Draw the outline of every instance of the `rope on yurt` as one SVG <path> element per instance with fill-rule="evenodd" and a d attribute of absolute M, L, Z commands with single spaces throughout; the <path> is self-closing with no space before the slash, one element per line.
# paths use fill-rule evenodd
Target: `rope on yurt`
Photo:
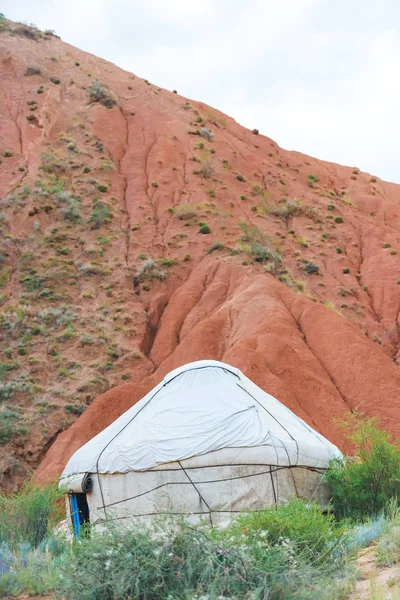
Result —
<path fill-rule="evenodd" d="M 198 494 L 200 498 L 204 503 L 207 507 L 209 511 L 209 516 L 211 525 L 213 528 L 212 515 L 212 510 L 209 505 L 204 498 L 197 487 L 188 474 L 185 469 L 182 465 L 180 461 L 177 461 L 179 465 L 194 488 Z"/>
<path fill-rule="evenodd" d="M 239 388 L 246 392 L 259 406 L 266 411 L 271 418 L 275 420 L 280 427 L 284 430 L 293 441 L 295 443 L 297 452 L 297 462 L 299 458 L 299 449 L 297 440 L 293 437 L 291 433 L 282 425 L 274 415 L 273 416 L 264 405 L 244 387 L 240 384 L 236 384 Z"/>
<path fill-rule="evenodd" d="M 309 506 L 318 490 L 320 486 L 326 475 L 327 471 L 326 469 L 319 481 L 307 503 L 307 506 Z"/>
<path fill-rule="evenodd" d="M 191 485 L 198 483 L 207 484 L 225 482 L 239 480 L 271 474 L 281 470 L 285 470 L 289 468 L 298 469 L 303 469 L 321 474 L 322 469 L 305 466 L 290 467 L 282 466 L 249 464 L 239 466 L 262 466 L 269 467 L 269 470 L 260 472 L 221 479 L 215 479 L 198 482 L 194 482 L 188 477 L 190 481 L 186 483 L 182 481 L 174 482 L 175 481 L 166 482 L 139 494 L 112 502 L 106 505 L 106 508 L 132 500 L 134 500 L 138 498 L 151 493 L 163 487 L 178 485 Z M 188 476 L 187 471 L 194 469 L 190 468 L 181 469 L 186 471 L 186 475 Z M 233 466 L 228 464 L 226 465 L 218 465 L 222 467 L 229 467 Z M 272 481 L 273 492 L 275 491 L 273 479 Z M 172 469 L 168 471 L 178 471 L 178 469 Z M 226 513 L 231 511 L 222 511 Z M 164 468 L 162 472 L 166 471 Z M 276 497 L 274 492 L 274 498 Z M 213 512 L 217 512 L 214 509 Z"/>
<path fill-rule="evenodd" d="M 281 424 L 275 416 L 271 414 L 268 410 L 262 403 L 258 401 L 256 397 L 251 394 L 247 389 L 239 384 L 236 385 L 244 391 L 262 408 L 267 412 L 269 416 L 273 418 L 277 423 L 288 435 L 292 439 L 296 446 L 296 452 L 297 456 L 296 465 L 292 465 L 289 454 L 284 443 L 283 447 L 287 455 L 289 466 L 290 471 L 292 467 L 298 465 L 299 455 L 299 448 L 297 440 L 293 437 L 291 433 Z M 297 486 L 295 481 L 293 472 L 291 472 L 293 483 L 295 490 L 297 498 L 298 494 Z M 276 454 L 277 458 L 277 462 L 279 466 L 278 454 L 274 442 L 274 447 Z M 275 436 L 271 436 L 272 439 Z M 271 476 L 271 482 L 272 480 L 272 474 Z"/>

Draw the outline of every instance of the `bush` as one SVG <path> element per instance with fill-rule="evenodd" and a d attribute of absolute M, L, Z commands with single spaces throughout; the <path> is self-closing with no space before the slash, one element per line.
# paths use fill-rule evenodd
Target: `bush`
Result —
<path fill-rule="evenodd" d="M 291 216 L 298 216 L 302 214 L 303 210 L 301 202 L 295 199 L 293 200 L 286 200 L 281 202 L 277 205 L 271 205 L 265 204 L 262 208 L 266 213 L 283 219 L 288 221 Z"/>
<path fill-rule="evenodd" d="M 255 262 L 265 263 L 269 263 L 273 273 L 275 273 L 281 262 L 282 257 L 275 248 L 269 236 L 260 230 L 259 228 L 244 221 L 240 221 L 239 226 L 242 232 L 241 241 L 238 245 L 241 251 L 246 252 L 252 256 Z"/>
<path fill-rule="evenodd" d="M 92 103 L 97 102 L 109 109 L 113 107 L 116 103 L 116 99 L 113 95 L 106 87 L 102 86 L 98 80 L 94 80 L 88 90 L 89 100 Z"/>
<path fill-rule="evenodd" d="M 203 161 L 201 171 L 200 169 L 200 174 L 206 179 L 208 179 L 212 177 L 213 171 L 212 161 L 211 161 L 207 159 Z M 215 196 L 215 191 L 214 193 L 214 198 Z"/>
<path fill-rule="evenodd" d="M 22 487 L 17 493 L 11 496 L 0 495 L 0 546 L 4 543 L 11 548 L 17 548 L 21 544 L 29 544 L 36 548 L 48 534 L 53 526 L 61 519 L 64 512 L 63 506 L 57 505 L 57 501 L 64 493 L 58 489 L 56 484 L 40 487 L 30 482 Z"/>
<path fill-rule="evenodd" d="M 331 561 L 329 569 L 327 560 L 324 573 L 311 563 L 307 564 L 302 555 L 294 556 L 292 545 L 287 539 L 281 539 L 275 544 L 270 540 L 267 531 L 253 529 L 247 533 L 237 534 L 229 528 L 225 533 L 214 532 L 207 528 L 191 527 L 183 523 L 170 527 L 164 521 L 155 532 L 139 526 L 124 530 L 110 529 L 102 535 L 95 534 L 89 539 L 83 538 L 74 546 L 57 585 L 57 591 L 68 600 L 113 600 L 119 598 L 139 598 L 143 600 L 177 600 L 201 598 L 238 600 L 245 598 L 279 600 L 286 598 L 330 600 L 346 597 L 343 580 L 338 577 L 338 588 L 327 579 L 339 562 L 332 560 L 333 549 L 324 548 Z M 318 521 L 319 532 L 325 535 L 325 530 Z M 305 507 L 303 517 L 310 514 Z"/>
<path fill-rule="evenodd" d="M 333 515 L 325 515 L 319 505 L 312 503 L 307 504 L 303 501 L 295 498 L 286 504 L 273 509 L 241 515 L 229 528 L 230 533 L 240 535 L 244 533 L 248 535 L 257 534 L 261 531 L 267 532 L 269 544 L 278 545 L 284 539 L 293 543 L 295 552 L 303 555 L 306 550 L 309 561 L 321 563 L 332 559 L 332 545 L 338 545 L 343 537 L 344 532 L 343 528 L 337 526 Z"/>
<path fill-rule="evenodd" d="M 24 23 L 20 23 L 17 27 L 13 29 L 13 33 L 27 38 L 32 40 L 37 41 L 42 37 L 42 34 L 36 26 L 32 24 L 30 25 Z"/>
<path fill-rule="evenodd" d="M 326 476 L 331 487 L 332 501 L 335 512 L 338 518 L 348 517 L 354 519 L 363 519 L 369 516 L 375 516 L 387 508 L 388 504 L 393 498 L 400 501 L 400 440 L 390 443 L 390 434 L 380 429 L 378 419 L 357 413 L 347 415 L 341 425 L 345 432 L 347 438 L 354 443 L 356 449 L 354 457 L 343 460 L 335 459 L 331 464 Z"/>
<path fill-rule="evenodd" d="M 318 274 L 319 272 L 319 267 L 317 264 L 307 261 L 303 261 L 303 268 L 306 273 L 311 275 L 312 274 Z"/>
<path fill-rule="evenodd" d="M 207 234 L 211 233 L 211 229 L 210 228 L 206 223 L 200 222 L 199 225 L 200 226 L 199 233 L 203 234 Z"/>
<path fill-rule="evenodd" d="M 205 127 L 201 127 L 199 131 L 199 135 L 211 142 L 214 140 L 214 135 L 211 131 L 211 130 Z"/>
<path fill-rule="evenodd" d="M 387 524 L 384 528 L 383 534 L 378 543 L 376 552 L 377 564 L 381 566 L 390 566 L 399 562 L 400 556 L 400 524 L 398 518 L 396 522 Z"/>
<path fill-rule="evenodd" d="M 60 207 L 60 212 L 63 216 L 64 220 L 70 221 L 72 222 L 76 222 L 80 220 L 80 213 L 81 209 L 80 202 L 78 199 L 71 197 L 61 209 Z"/>
<path fill-rule="evenodd" d="M 336 217 L 335 217 L 334 221 L 337 223 L 343 223 L 343 217 L 339 216 L 338 216 Z"/>
<path fill-rule="evenodd" d="M 11 410 L 3 404 L 0 407 L 0 446 L 6 444 L 9 440 L 11 438 L 18 433 L 18 427 L 19 415 L 15 411 Z M 1 391 L 1 385 L 0 387 L 0 397 L 5 396 L 5 390 Z M 1 537 L 0 539 L 0 545 L 1 543 Z"/>
<path fill-rule="evenodd" d="M 24 74 L 26 76 L 41 75 L 41 71 L 40 67 L 28 66 Z"/>
<path fill-rule="evenodd" d="M 208 248 L 207 253 L 208 254 L 210 254 L 215 251 L 224 249 L 224 244 L 220 242 L 215 242 Z"/>
<path fill-rule="evenodd" d="M 92 224 L 92 228 L 96 229 L 100 227 L 101 225 L 110 223 L 112 218 L 112 211 L 108 205 L 98 200 L 93 206 L 93 211 L 90 220 Z"/>

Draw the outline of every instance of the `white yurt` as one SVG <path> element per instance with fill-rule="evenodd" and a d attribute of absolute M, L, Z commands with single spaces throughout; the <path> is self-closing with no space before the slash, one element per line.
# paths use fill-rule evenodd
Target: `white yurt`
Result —
<path fill-rule="evenodd" d="M 236 513 L 264 509 L 285 501 L 292 496 L 316 500 L 323 504 L 328 500 L 323 475 L 332 459 L 342 455 L 338 449 L 277 400 L 262 390 L 235 368 L 222 362 L 204 360 L 185 365 L 169 373 L 160 384 L 111 424 L 77 451 L 70 459 L 59 482 L 67 490 L 67 511 L 76 535 L 83 523 L 101 524 L 105 521 L 150 520 L 157 515 L 184 515 L 192 521 L 203 519 L 217 526 L 225 525 Z"/>

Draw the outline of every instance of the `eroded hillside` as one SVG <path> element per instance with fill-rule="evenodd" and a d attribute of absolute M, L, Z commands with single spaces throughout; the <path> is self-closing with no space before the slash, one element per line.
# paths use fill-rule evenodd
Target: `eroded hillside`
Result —
<path fill-rule="evenodd" d="M 232 363 L 337 444 L 343 442 L 331 419 L 358 405 L 375 415 L 394 433 L 400 433 L 399 311 L 400 307 L 400 186 L 384 182 L 353 167 L 343 167 L 284 150 L 268 138 L 247 130 L 216 110 L 169 92 L 65 43 L 51 34 L 2 20 L 0 37 L 1 115 L 0 140 L 0 469 L 2 486 L 10 487 L 37 466 L 50 446 L 38 472 L 41 477 L 56 476 L 73 451 L 147 392 L 167 371 L 193 359 L 212 358 Z"/>

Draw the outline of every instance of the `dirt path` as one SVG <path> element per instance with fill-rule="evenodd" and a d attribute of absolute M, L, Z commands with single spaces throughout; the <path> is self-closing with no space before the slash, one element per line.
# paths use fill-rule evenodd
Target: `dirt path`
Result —
<path fill-rule="evenodd" d="M 376 565 L 376 546 L 370 546 L 361 552 L 356 564 L 362 578 L 356 583 L 355 590 L 351 597 L 351 600 L 400 600 L 400 565 L 395 565 L 388 567 L 380 567 Z"/>

